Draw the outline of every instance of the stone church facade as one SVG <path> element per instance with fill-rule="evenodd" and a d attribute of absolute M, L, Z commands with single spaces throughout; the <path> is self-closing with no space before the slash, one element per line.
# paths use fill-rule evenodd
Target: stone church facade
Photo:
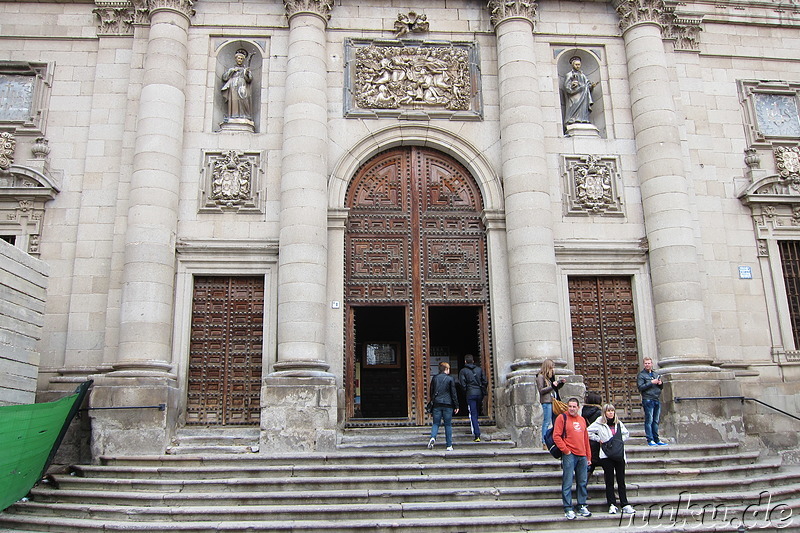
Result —
<path fill-rule="evenodd" d="M 0 236 L 48 265 L 49 279 L 42 330 L 38 390 L 41 399 L 92 378 L 91 454 L 163 453 L 182 427 L 259 427 L 261 452 L 332 449 L 346 427 L 424 426 L 428 383 L 440 360 L 459 368 L 473 352 L 491 381 L 482 415 L 523 446 L 539 443 L 541 412 L 533 377 L 547 357 L 569 381 L 567 395 L 596 389 L 631 421 L 642 416 L 634 381 L 643 357 L 651 356 L 664 377 L 662 434 L 679 442 L 737 440 L 795 457 L 798 441 L 781 414 L 745 396 L 797 414 L 800 365 L 800 6 L 790 2 L 676 2 L 664 0 L 428 2 L 424 5 L 318 0 L 251 1 L 199 0 L 0 1 Z"/>

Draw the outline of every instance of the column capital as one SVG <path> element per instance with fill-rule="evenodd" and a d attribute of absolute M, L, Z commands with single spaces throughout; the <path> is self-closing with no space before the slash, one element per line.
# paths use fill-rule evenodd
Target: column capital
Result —
<path fill-rule="evenodd" d="M 492 26 L 497 27 L 500 23 L 510 19 L 523 19 L 529 22 L 535 28 L 535 21 L 538 5 L 536 1 L 524 0 L 490 0 L 487 5 L 490 12 Z"/>
<path fill-rule="evenodd" d="M 313 14 L 322 17 L 326 22 L 330 20 L 330 13 L 333 7 L 333 0 L 284 0 L 284 5 L 286 10 L 287 18 L 291 19 L 295 15 L 301 13 Z"/>
<path fill-rule="evenodd" d="M 188 21 L 195 15 L 194 4 L 194 0 L 131 0 L 131 4 L 133 8 L 133 18 L 130 24 L 142 25 L 146 25 L 154 12 L 163 10 L 175 12 L 185 17 Z M 120 2 L 121 6 L 128 2 Z"/>
<path fill-rule="evenodd" d="M 660 25 L 662 24 L 665 11 L 665 4 L 664 0 L 613 0 L 614 7 L 620 19 L 619 27 L 623 33 L 632 26 L 642 23 L 654 23 Z"/>

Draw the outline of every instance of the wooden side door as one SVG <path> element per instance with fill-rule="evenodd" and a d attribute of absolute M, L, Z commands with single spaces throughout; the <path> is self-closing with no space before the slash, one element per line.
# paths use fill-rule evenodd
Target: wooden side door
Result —
<path fill-rule="evenodd" d="M 196 425 L 258 425 L 260 421 L 260 393 L 261 389 L 264 303 L 264 276 L 196 276 L 194 281 L 189 362 L 188 392 L 186 423 Z"/>

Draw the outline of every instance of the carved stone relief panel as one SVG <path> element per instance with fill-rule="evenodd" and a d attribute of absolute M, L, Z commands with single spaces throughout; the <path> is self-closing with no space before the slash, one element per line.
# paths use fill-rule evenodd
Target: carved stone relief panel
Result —
<path fill-rule="evenodd" d="M 262 166 L 263 156 L 262 152 L 246 152 L 235 150 L 225 151 L 205 151 L 203 159 L 204 163 L 202 171 L 204 175 L 201 188 L 201 195 L 200 212 L 216 212 L 229 211 L 252 212 L 263 212 L 260 185 L 263 170 Z"/>
<path fill-rule="evenodd" d="M 566 215 L 591 215 L 624 216 L 619 173 L 619 162 L 617 156 L 571 155 L 562 155 L 562 165 L 566 199 L 565 203 Z"/>
<path fill-rule="evenodd" d="M 482 116 L 478 70 L 477 49 L 475 43 L 410 41 L 404 40 L 371 41 L 350 39 L 346 43 L 345 102 L 345 117 L 440 118 L 470 120 L 480 120 Z"/>
<path fill-rule="evenodd" d="M 767 148 L 777 143 L 794 143 L 800 140 L 800 83 L 794 82 L 751 80 L 739 80 L 739 91 L 742 102 L 749 145 L 761 148 Z"/>
<path fill-rule="evenodd" d="M 98 22 L 97 32 L 98 36 L 132 36 L 136 17 L 136 11 L 132 3 L 124 0 L 95 0 L 96 7 L 92 12 L 97 16 Z"/>
<path fill-rule="evenodd" d="M 52 70 L 44 64 L 38 64 L 23 62 L 16 62 L 0 61 L 0 126 L 10 127 L 18 134 L 28 133 L 41 135 L 46 113 L 46 104 L 49 94 Z"/>

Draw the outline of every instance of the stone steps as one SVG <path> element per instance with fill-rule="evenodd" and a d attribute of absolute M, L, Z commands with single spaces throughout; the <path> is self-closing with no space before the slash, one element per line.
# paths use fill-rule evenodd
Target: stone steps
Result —
<path fill-rule="evenodd" d="M 226 449 L 210 455 L 177 453 L 161 456 L 102 457 L 98 465 L 73 465 L 70 474 L 52 474 L 30 493 L 31 501 L 19 502 L 0 514 L 0 533 L 46 531 L 65 533 L 84 531 L 145 531 L 149 533 L 272 532 L 455 532 L 571 531 L 591 529 L 595 533 L 628 527 L 643 531 L 738 531 L 732 519 L 745 514 L 768 497 L 771 505 L 794 516 L 800 530 L 800 468 L 783 467 L 778 460 L 763 458 L 757 452 L 740 450 L 737 444 L 677 445 L 655 448 L 646 446 L 641 436 L 635 434 L 626 447 L 629 460 L 627 472 L 629 500 L 639 511 L 634 517 L 607 514 L 600 468 L 589 480 L 589 502 L 595 516 L 567 523 L 560 504 L 560 463 L 543 450 L 515 448 L 490 427 L 485 442 L 472 443 L 469 434 L 460 427 L 455 452 L 445 452 L 440 446 L 428 451 L 426 428 L 345 431 L 339 449 L 331 452 L 294 454 L 232 453 Z M 201 434 L 176 446 L 239 446 L 209 433 L 205 443 Z M 698 523 L 698 509 L 724 509 L 727 518 L 722 520 L 719 513 Z M 691 528 L 677 527 L 685 520 Z"/>

